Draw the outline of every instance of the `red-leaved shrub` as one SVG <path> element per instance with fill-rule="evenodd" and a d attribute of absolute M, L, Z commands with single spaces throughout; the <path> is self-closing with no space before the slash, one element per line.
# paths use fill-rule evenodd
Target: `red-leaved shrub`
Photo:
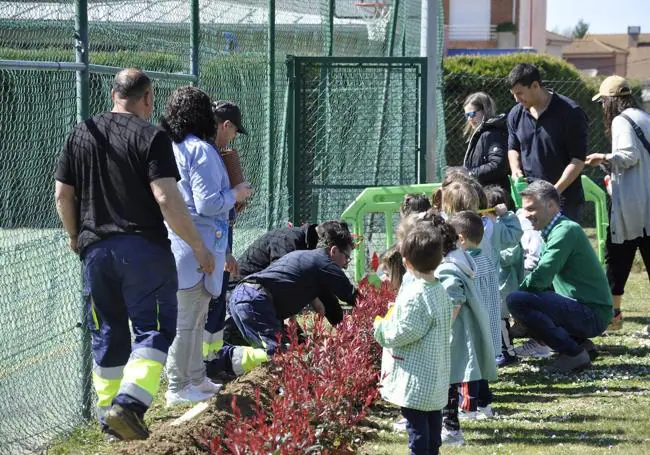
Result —
<path fill-rule="evenodd" d="M 269 384 L 275 396 L 269 405 L 262 407 L 259 389 L 256 398 L 257 407 L 256 416 L 243 419 L 234 399 L 232 405 L 234 417 L 227 425 L 223 436 L 211 440 L 212 454 L 274 454 L 283 455 L 313 453 L 331 454 L 350 453 L 349 444 L 354 438 L 355 424 L 365 417 L 367 410 L 379 396 L 378 384 L 381 349 L 373 337 L 373 321 L 376 316 L 385 314 L 388 302 L 394 297 L 387 287 L 375 288 L 365 280 L 360 283 L 357 304 L 336 328 L 327 325 L 319 314 L 313 317 L 310 336 L 302 343 L 298 343 L 296 324 L 291 322 L 288 332 L 290 348 L 273 356 L 273 377 Z"/>

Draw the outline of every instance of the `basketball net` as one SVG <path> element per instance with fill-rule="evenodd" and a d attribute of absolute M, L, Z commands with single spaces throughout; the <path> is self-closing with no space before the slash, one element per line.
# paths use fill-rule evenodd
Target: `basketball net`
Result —
<path fill-rule="evenodd" d="M 384 41 L 386 37 L 386 31 L 391 18 L 390 13 L 390 6 L 383 3 L 357 3 L 355 4 L 363 13 L 365 22 L 367 27 L 368 37 L 369 41 Z"/>

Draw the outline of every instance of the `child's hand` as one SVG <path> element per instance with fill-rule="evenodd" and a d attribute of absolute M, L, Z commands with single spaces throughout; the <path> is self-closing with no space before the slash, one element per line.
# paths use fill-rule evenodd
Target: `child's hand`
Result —
<path fill-rule="evenodd" d="M 498 217 L 503 216 L 508 212 L 508 209 L 506 205 L 502 203 L 495 206 L 495 213 Z"/>

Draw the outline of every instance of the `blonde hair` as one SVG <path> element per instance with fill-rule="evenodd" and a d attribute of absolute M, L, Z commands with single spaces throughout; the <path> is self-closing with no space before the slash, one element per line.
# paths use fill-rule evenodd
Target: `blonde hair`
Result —
<path fill-rule="evenodd" d="M 463 108 L 469 105 L 476 110 L 483 112 L 483 121 L 485 121 L 496 116 L 497 109 L 496 104 L 491 96 L 484 92 L 476 92 L 469 95 L 465 100 L 463 104 Z M 469 137 L 473 130 L 473 128 L 470 122 L 466 122 L 463 133 L 465 137 Z"/>
<path fill-rule="evenodd" d="M 467 169 L 463 167 L 458 166 L 456 167 L 448 167 L 445 171 L 444 177 L 440 188 L 432 193 L 432 204 L 438 211 L 442 211 L 442 195 L 445 188 L 455 182 L 460 181 L 465 181 L 471 178 Z"/>
<path fill-rule="evenodd" d="M 468 182 L 457 181 L 446 187 L 442 195 L 442 209 L 448 216 L 466 210 L 475 211 L 479 211 L 479 196 L 475 188 Z"/>
<path fill-rule="evenodd" d="M 406 272 L 399 249 L 395 246 L 393 246 L 382 255 L 381 261 L 381 265 L 384 271 L 389 277 L 390 289 L 397 293 L 401 285 L 403 277 Z"/>

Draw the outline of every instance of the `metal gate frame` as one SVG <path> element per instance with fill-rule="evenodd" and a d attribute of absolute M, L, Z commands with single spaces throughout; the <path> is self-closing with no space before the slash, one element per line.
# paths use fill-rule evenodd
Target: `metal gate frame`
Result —
<path fill-rule="evenodd" d="M 358 189 L 360 193 L 368 185 L 325 185 L 301 184 L 303 146 L 303 126 L 302 110 L 303 94 L 301 90 L 305 67 L 317 65 L 323 68 L 351 67 L 373 68 L 384 73 L 384 106 L 388 99 L 391 71 L 397 69 L 415 68 L 419 88 L 417 96 L 418 107 L 416 159 L 415 167 L 417 175 L 400 177 L 401 184 L 418 184 L 426 182 L 426 161 L 427 119 L 426 104 L 427 82 L 427 57 L 328 57 L 294 56 L 288 55 L 286 61 L 289 86 L 288 94 L 286 135 L 288 152 L 288 168 L 287 179 L 289 203 L 289 218 L 295 226 L 308 221 L 323 221 L 301 219 L 301 214 L 305 213 L 306 207 L 302 207 L 300 193 L 304 190 L 321 188 L 342 189 Z M 382 109 L 381 123 L 386 122 L 386 110 Z M 323 89 L 328 90 L 327 81 Z M 377 186 L 381 186 L 383 182 L 377 182 Z"/>

